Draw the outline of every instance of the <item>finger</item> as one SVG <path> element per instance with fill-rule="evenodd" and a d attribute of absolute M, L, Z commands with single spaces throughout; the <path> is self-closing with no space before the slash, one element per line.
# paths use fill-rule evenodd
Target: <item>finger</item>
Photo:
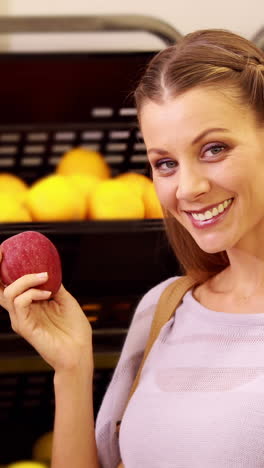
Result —
<path fill-rule="evenodd" d="M 48 279 L 48 275 L 44 273 L 39 273 L 35 274 L 31 274 L 25 275 L 15 281 L 8 286 L 4 289 L 3 294 L 4 298 L 10 301 L 14 301 L 15 297 L 19 296 L 25 292 L 27 290 L 35 287 L 38 285 L 44 284 Z"/>
<path fill-rule="evenodd" d="M 28 290 L 14 299 L 14 304 L 16 308 L 21 310 L 29 307 L 33 301 L 37 301 L 48 300 L 46 299 L 50 297 L 52 291 L 36 289 L 33 288 Z"/>
<path fill-rule="evenodd" d="M 30 305 L 35 301 L 43 301 L 48 300 L 51 294 L 51 291 L 35 289 L 33 288 L 28 290 L 22 294 L 16 297 L 14 301 L 14 308 L 9 311 L 11 323 L 13 330 L 20 334 L 21 328 L 18 323 L 22 324 L 27 317 L 30 311 Z"/>

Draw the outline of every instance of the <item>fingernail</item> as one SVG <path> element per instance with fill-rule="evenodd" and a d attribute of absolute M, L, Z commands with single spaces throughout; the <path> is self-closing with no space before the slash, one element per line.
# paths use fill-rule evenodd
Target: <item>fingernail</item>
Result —
<path fill-rule="evenodd" d="M 48 276 L 47 272 L 42 272 L 35 275 L 39 278 L 46 278 Z"/>

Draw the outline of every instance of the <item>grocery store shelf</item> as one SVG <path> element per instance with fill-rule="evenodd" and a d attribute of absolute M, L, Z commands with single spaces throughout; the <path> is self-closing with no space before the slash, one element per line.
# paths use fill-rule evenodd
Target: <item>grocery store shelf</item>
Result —
<path fill-rule="evenodd" d="M 95 220 L 73 221 L 47 222 L 10 223 L 0 223 L 1 231 L 0 237 L 10 236 L 25 230 L 34 230 L 42 232 L 44 234 L 61 234 L 65 235 L 82 234 L 98 234 L 102 233 L 106 234 L 128 232 L 141 232 L 164 231 L 163 219 L 133 219 L 129 220 L 123 219 L 125 220 Z"/>

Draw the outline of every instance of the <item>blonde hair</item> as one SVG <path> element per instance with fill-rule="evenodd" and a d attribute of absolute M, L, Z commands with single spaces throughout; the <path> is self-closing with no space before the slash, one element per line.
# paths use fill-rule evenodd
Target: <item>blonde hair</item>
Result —
<path fill-rule="evenodd" d="M 249 109 L 255 112 L 257 122 L 262 125 L 264 121 L 264 52 L 251 42 L 244 38 L 229 31 L 216 29 L 209 29 L 196 31 L 185 36 L 180 42 L 161 51 L 150 61 L 134 95 L 139 118 L 141 109 L 145 102 L 149 100 L 162 104 L 168 96 L 173 98 L 192 88 L 201 86 L 224 90 L 228 85 L 233 97 Z M 202 251 L 190 234 L 168 211 L 164 209 L 164 221 L 168 239 L 181 266 L 182 273 L 191 275 L 199 282 L 203 282 L 224 269 L 229 265 L 228 257 L 225 251 L 212 254 Z"/>

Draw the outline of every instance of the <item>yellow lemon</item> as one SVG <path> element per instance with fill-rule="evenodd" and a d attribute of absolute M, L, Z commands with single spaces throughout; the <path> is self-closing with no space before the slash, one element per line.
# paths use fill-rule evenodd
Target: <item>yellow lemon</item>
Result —
<path fill-rule="evenodd" d="M 146 187 L 152 184 L 152 183 L 151 179 L 144 175 L 139 173 L 133 172 L 128 172 L 120 175 L 115 178 L 126 183 L 130 186 L 132 190 L 136 190 L 142 197 L 143 193 Z"/>
<path fill-rule="evenodd" d="M 103 181 L 97 186 L 91 197 L 90 203 L 91 215 L 92 219 L 131 219 L 144 218 L 144 204 L 142 199 L 139 194 L 132 192 L 130 187 L 126 183 L 113 179 L 108 179 L 110 180 Z"/>
<path fill-rule="evenodd" d="M 5 468 L 48 468 L 48 465 L 46 464 L 41 463 L 33 461 L 28 460 L 30 461 L 24 460 L 26 461 L 18 461 L 10 464 Z"/>
<path fill-rule="evenodd" d="M 28 191 L 25 202 L 32 216 L 33 220 L 38 221 L 61 221 L 80 220 L 85 218 L 85 213 L 86 209 L 85 204 L 85 199 L 81 191 L 74 187 L 66 177 L 56 174 L 52 174 L 42 178 L 35 182 Z"/>
<path fill-rule="evenodd" d="M 40 437 L 38 438 L 33 447 L 33 456 L 34 460 L 37 460 L 43 462 L 50 463 L 52 455 L 52 454 L 53 432 L 51 431 L 44 434 Z"/>
<path fill-rule="evenodd" d="M 0 192 L 7 193 L 13 195 L 15 195 L 19 200 L 23 200 L 24 195 L 28 189 L 28 185 L 19 177 L 11 173 L 6 173 L 2 172 L 1 174 L 0 172 Z"/>
<path fill-rule="evenodd" d="M 66 177 L 71 181 L 71 183 L 79 189 L 82 193 L 85 199 L 86 205 L 86 212 L 85 216 L 86 218 L 90 218 L 91 214 L 90 213 L 90 202 L 91 196 L 95 189 L 98 184 L 102 182 L 102 179 L 93 175 L 85 174 L 73 174 Z"/>
<path fill-rule="evenodd" d="M 146 187 L 143 194 L 143 200 L 145 208 L 145 218 L 163 218 L 163 214 L 160 202 L 157 195 L 154 184 L 152 182 L 150 185 L 146 186 Z"/>
<path fill-rule="evenodd" d="M 0 223 L 11 222 L 32 222 L 32 217 L 29 212 L 27 208 L 13 195 L 5 193 L 0 193 Z"/>
<path fill-rule="evenodd" d="M 109 166 L 106 162 L 104 158 L 99 152 L 80 147 L 71 150 L 63 155 L 60 160 L 56 168 L 56 172 L 63 175 L 76 174 L 88 174 L 96 176 L 102 179 L 107 179 L 111 176 L 111 171 Z"/>

